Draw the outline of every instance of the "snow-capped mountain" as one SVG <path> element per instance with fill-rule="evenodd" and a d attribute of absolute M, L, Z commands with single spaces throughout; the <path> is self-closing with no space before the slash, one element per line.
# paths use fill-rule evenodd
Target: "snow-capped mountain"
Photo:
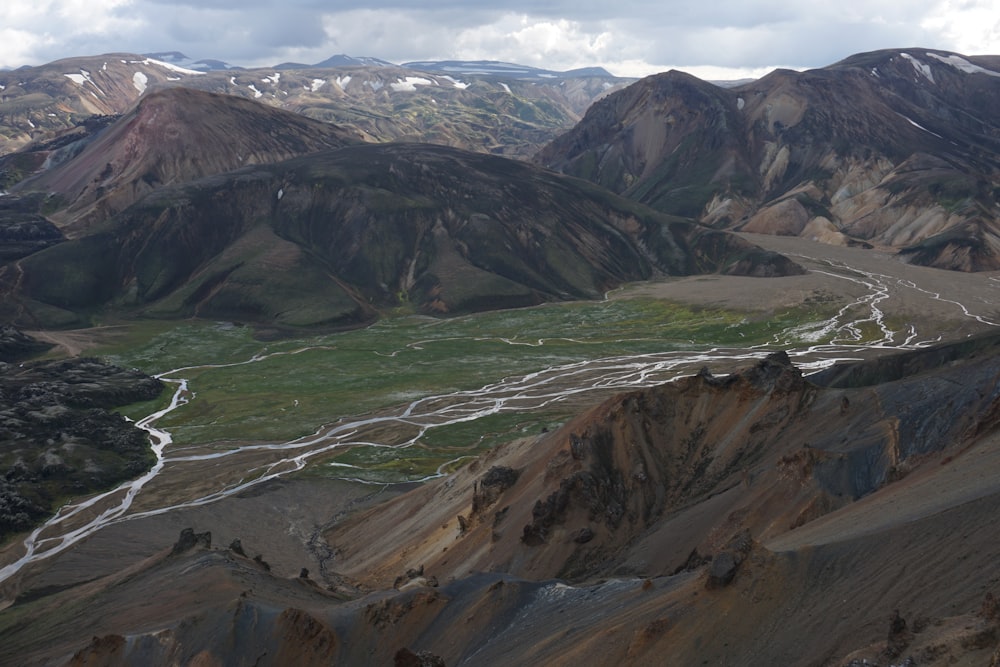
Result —
<path fill-rule="evenodd" d="M 448 60 L 444 61 L 417 61 L 404 63 L 403 67 L 425 71 L 440 72 L 469 76 L 487 76 L 520 79 L 546 79 L 588 77 L 614 77 L 611 73 L 600 67 L 592 67 L 576 69 L 562 72 L 505 62 L 480 60 L 476 61 Z"/>

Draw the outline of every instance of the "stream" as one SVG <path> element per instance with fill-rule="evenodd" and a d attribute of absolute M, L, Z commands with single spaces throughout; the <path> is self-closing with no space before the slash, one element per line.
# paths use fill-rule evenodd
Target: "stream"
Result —
<path fill-rule="evenodd" d="M 314 458 L 329 454 L 332 450 L 360 445 L 398 449 L 414 446 L 430 429 L 477 420 L 493 414 L 536 410 L 554 403 L 578 400 L 594 402 L 614 393 L 668 382 L 707 366 L 726 368 L 761 358 L 783 349 L 806 375 L 841 361 L 861 359 L 861 354 L 924 347 L 940 340 L 939 334 L 921 334 L 913 324 L 898 332 L 889 327 L 883 307 L 888 300 L 905 293 L 940 302 L 982 325 L 996 326 L 1000 323 L 964 304 L 917 285 L 913 280 L 865 271 L 840 262 L 803 257 L 819 267 L 814 271 L 861 286 L 864 293 L 829 319 L 783 330 L 765 345 L 742 348 L 716 348 L 602 358 L 554 366 L 497 381 L 475 389 L 426 396 L 376 414 L 342 419 L 310 435 L 284 442 L 246 445 L 218 451 L 201 448 L 171 449 L 172 434 L 155 426 L 162 417 L 196 400 L 183 374 L 197 369 L 256 363 L 275 354 L 295 354 L 311 348 L 254 357 L 232 364 L 178 368 L 156 376 L 174 388 L 169 405 L 135 423 L 148 432 L 157 463 L 142 476 L 104 493 L 66 505 L 24 539 L 20 556 L 0 569 L 0 583 L 10 578 L 27 565 L 54 556 L 111 524 L 211 503 L 304 468 Z M 183 483 L 194 465 L 219 464 L 222 471 L 209 490 Z M 170 488 L 175 500 L 152 508 L 134 509 L 135 500 L 162 488 Z M 342 463 L 344 479 L 352 479 L 351 466 Z M 453 461 L 443 465 L 427 480 L 440 475 Z M 990 285 L 1000 290 L 1000 281 L 990 277 Z M 999 295 L 989 306 L 995 309 Z M 510 345 L 526 343 L 507 340 Z"/>

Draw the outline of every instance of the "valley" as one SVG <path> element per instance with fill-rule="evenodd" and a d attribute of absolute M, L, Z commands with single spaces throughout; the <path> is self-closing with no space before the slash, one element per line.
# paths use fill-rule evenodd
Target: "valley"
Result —
<path fill-rule="evenodd" d="M 790 237 L 753 239 L 800 261 L 810 272 L 778 279 L 701 276 L 626 286 L 601 302 L 556 304 L 442 320 L 402 315 L 361 330 L 306 339 L 259 342 L 242 327 L 217 323 L 172 325 L 123 350 L 121 333 L 105 340 L 107 359 L 153 373 L 171 387 L 158 402 L 123 409 L 149 431 L 158 459 L 151 472 L 110 492 L 68 505 L 24 541 L 5 546 L 0 576 L 7 603 L 38 588 L 72 586 L 136 562 L 142 553 L 129 550 L 101 565 L 82 555 L 96 548 L 117 551 L 125 534 L 136 532 L 148 555 L 167 545 L 181 517 L 197 517 L 197 529 L 255 546 L 271 555 L 277 547 L 271 522 L 248 523 L 239 518 L 248 499 L 309 489 L 309 502 L 324 506 L 326 494 L 353 497 L 397 493 L 408 484 L 445 475 L 496 444 L 554 429 L 579 412 L 618 392 L 668 382 L 706 367 L 723 374 L 783 349 L 806 374 L 842 361 L 872 358 L 893 350 L 922 348 L 942 340 L 958 340 L 1000 327 L 1000 278 L 919 268 L 860 249 L 842 248 L 819 259 L 814 244 Z M 285 553 L 300 553 L 286 576 L 302 564 L 317 572 L 323 564 L 301 544 Z M 313 530 L 325 520 L 312 514 Z"/>
<path fill-rule="evenodd" d="M 888 48 L 801 73 L 781 69 L 759 79 L 719 86 L 673 70 L 631 83 L 597 68 L 559 72 L 484 62 L 392 63 L 344 57 L 259 70 L 189 70 L 151 56 L 106 53 L 0 74 L 0 402 L 4 544 L 0 544 L 0 665 L 222 664 L 871 665 L 1000 665 L 997 509 L 1000 504 L 1000 163 L 997 58 Z"/>

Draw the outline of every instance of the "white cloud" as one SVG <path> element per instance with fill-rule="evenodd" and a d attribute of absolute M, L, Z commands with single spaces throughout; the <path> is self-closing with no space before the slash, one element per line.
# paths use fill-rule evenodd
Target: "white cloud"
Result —
<path fill-rule="evenodd" d="M 5 0 L 0 8 L 0 67 L 40 64 L 63 57 L 121 51 L 142 53 L 177 49 L 194 58 L 215 58 L 246 66 L 265 66 L 287 61 L 317 62 L 337 53 L 378 57 L 395 62 L 449 58 L 504 60 L 556 69 L 601 65 L 620 75 L 640 75 L 679 67 L 700 76 L 708 72 L 744 77 L 778 66 L 801 68 L 823 66 L 860 51 L 896 47 L 923 47 L 971 54 L 1000 53 L 1000 15 L 987 0 L 840 0 L 835 3 L 807 3 L 784 0 L 716 0 L 711 3 L 686 0 L 558 0 L 541 4 L 524 0 L 494 0 L 486 8 L 462 0 L 342 0 L 334 4 L 319 0 L 103 0 Z"/>
<path fill-rule="evenodd" d="M 949 44 L 948 50 L 952 50 L 969 55 L 1000 54 L 1000 14 L 997 10 L 994 0 L 979 1 L 973 0 L 947 0 L 939 3 L 921 22 L 921 26 L 930 32 L 940 35 L 943 42 Z"/>

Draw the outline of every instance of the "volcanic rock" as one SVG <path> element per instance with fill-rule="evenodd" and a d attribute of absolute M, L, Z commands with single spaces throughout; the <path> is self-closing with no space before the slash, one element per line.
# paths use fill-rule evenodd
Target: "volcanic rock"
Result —
<path fill-rule="evenodd" d="M 164 388 L 162 382 L 134 370 L 127 370 L 93 359 L 80 359 L 24 363 L 17 365 L 0 363 L 0 530 L 0 536 L 30 528 L 48 515 L 55 500 L 103 489 L 141 474 L 156 462 L 147 434 L 108 408 L 156 398 Z M 15 354 L 24 354 L 25 344 L 17 333 L 6 328 L 4 338 L 15 342 Z"/>
<path fill-rule="evenodd" d="M 181 531 L 178 539 L 172 547 L 171 555 L 179 555 L 197 547 L 206 548 L 211 548 L 211 532 L 195 533 L 193 529 L 189 527 Z"/>

